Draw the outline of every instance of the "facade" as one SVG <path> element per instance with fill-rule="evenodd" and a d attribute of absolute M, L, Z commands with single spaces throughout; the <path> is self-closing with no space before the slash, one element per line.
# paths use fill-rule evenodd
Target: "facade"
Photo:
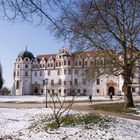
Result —
<path fill-rule="evenodd" d="M 107 96 L 111 92 L 115 95 L 122 94 L 123 92 L 122 90 L 123 80 L 121 76 L 109 76 L 103 75 L 99 78 L 94 81 L 90 80 L 87 79 L 86 74 L 82 74 L 87 70 L 91 63 L 94 67 L 93 63 L 96 53 L 94 52 L 86 52 L 78 53 L 74 56 L 70 54 L 67 48 L 63 48 L 56 54 L 40 55 L 36 57 L 34 57 L 32 53 L 26 50 L 20 53 L 17 58 L 14 67 L 14 83 L 12 89 L 12 94 L 15 95 L 37 95 L 54 94 L 58 94 L 61 96 L 80 95 Z M 138 87 L 136 88 L 132 88 L 132 92 L 138 94 L 140 93 Z M 102 65 L 103 62 L 104 64 L 104 60 L 100 64 L 96 60 L 96 64 Z M 139 77 L 139 72 L 137 72 L 137 76 Z M 137 82 L 137 79 L 135 79 L 135 82 Z"/>

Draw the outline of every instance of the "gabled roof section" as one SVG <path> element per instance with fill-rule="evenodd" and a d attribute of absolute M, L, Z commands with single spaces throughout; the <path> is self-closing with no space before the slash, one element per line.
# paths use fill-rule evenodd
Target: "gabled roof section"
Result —
<path fill-rule="evenodd" d="M 47 60 L 51 57 L 54 59 L 56 59 L 56 55 L 58 54 L 47 54 L 45 55 L 39 55 L 38 54 L 37 59 L 41 60 L 44 56 L 45 61 L 46 60 Z"/>

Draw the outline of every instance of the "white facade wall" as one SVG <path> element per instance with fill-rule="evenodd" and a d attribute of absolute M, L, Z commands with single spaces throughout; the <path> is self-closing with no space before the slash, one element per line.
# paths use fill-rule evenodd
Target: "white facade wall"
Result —
<path fill-rule="evenodd" d="M 78 95 L 83 95 L 104 96 L 108 96 L 109 92 L 113 89 L 114 95 L 121 94 L 124 92 L 122 90 L 123 82 L 122 76 L 110 76 L 104 75 L 99 77 L 98 82 L 100 83 L 97 83 L 97 79 L 94 81 L 89 81 L 83 74 L 83 72 L 85 68 L 85 61 L 88 61 L 87 66 L 89 66 L 91 60 L 94 60 L 93 57 L 89 58 L 80 56 L 80 55 L 76 57 L 73 62 L 69 55 L 65 56 L 66 52 L 68 55 L 67 49 L 64 48 L 57 54 L 48 55 L 37 57 L 31 60 L 27 58 L 24 58 L 23 60 L 19 57 L 16 61 L 14 69 L 14 82 L 12 90 L 14 92 L 16 92 L 12 95 L 35 95 L 56 94 L 56 93 L 62 96 L 75 94 Z M 135 93 L 139 93 L 139 88 L 135 88 Z M 137 77 L 140 77 L 139 71 L 138 69 L 136 76 Z M 138 80 L 137 78 L 133 80 L 138 83 L 139 78 Z M 50 85 L 52 80 L 54 81 L 54 85 Z M 84 79 L 86 79 L 86 83 L 82 83 Z M 59 80 L 61 80 L 61 84 L 59 84 Z M 19 84 L 18 86 L 17 82 L 18 80 Z M 58 70 L 60 71 L 58 75 Z M 58 66 L 56 63 L 58 62 Z M 59 64 L 60 62 L 61 64 L 60 66 Z M 24 73 L 28 73 L 27 75 Z M 77 79 L 77 83 L 76 85 L 76 81 Z"/>

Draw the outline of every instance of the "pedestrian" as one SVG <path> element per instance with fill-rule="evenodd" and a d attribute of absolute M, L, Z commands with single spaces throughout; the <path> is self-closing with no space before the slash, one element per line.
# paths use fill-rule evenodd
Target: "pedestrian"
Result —
<path fill-rule="evenodd" d="M 113 101 L 113 96 L 112 92 L 109 93 L 110 99 L 110 101 Z"/>
<path fill-rule="evenodd" d="M 92 103 L 92 95 L 89 95 L 89 103 Z"/>

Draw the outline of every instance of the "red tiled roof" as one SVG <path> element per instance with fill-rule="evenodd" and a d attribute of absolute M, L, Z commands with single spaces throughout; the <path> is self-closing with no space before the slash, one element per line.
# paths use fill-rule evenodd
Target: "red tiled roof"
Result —
<path fill-rule="evenodd" d="M 86 52 L 82 51 L 84 52 L 76 52 L 72 54 L 75 54 L 77 56 L 78 55 L 82 58 L 93 57 L 97 57 L 97 56 L 105 54 L 105 50 L 104 52 L 100 51 L 84 51 Z M 51 57 L 54 59 L 56 59 L 56 55 L 58 54 L 45 54 L 47 55 L 43 54 L 45 55 L 39 55 L 38 54 L 37 59 L 40 60 L 44 57 L 46 61 Z"/>
<path fill-rule="evenodd" d="M 42 59 L 44 56 L 45 60 L 48 60 L 50 57 L 55 58 L 56 58 L 56 55 L 58 54 L 48 54 L 44 55 L 39 55 L 38 54 L 37 59 Z"/>

